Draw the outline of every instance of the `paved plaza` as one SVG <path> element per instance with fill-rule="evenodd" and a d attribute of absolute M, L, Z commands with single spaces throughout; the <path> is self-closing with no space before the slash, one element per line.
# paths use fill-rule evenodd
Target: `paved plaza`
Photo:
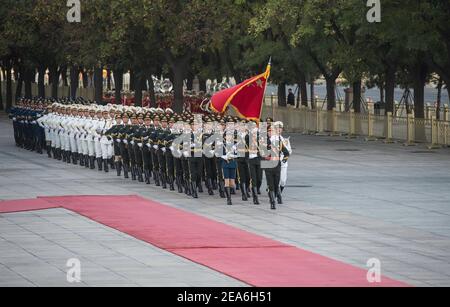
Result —
<path fill-rule="evenodd" d="M 428 151 L 424 143 L 414 147 L 405 147 L 400 144 L 367 143 L 361 140 L 348 140 L 343 137 L 324 137 L 295 134 L 290 137 L 294 152 L 289 162 L 289 186 L 285 189 L 284 202 L 275 212 L 270 210 L 267 196 L 263 195 L 260 207 L 240 201 L 239 194 L 234 197 L 234 206 L 230 207 L 217 195 L 212 197 L 203 192 L 196 201 L 184 195 L 117 177 L 114 171 L 108 174 L 61 162 L 15 147 L 12 135 L 12 125 L 3 113 L 0 117 L 0 200 L 26 199 L 41 196 L 76 195 L 125 195 L 134 194 L 175 207 L 353 265 L 365 269 L 368 258 L 380 259 L 382 275 L 416 286 L 450 286 L 450 149 Z M 246 286 L 242 282 L 138 240 L 116 230 L 100 224 L 65 209 L 50 209 L 26 212 L 0 214 L 0 286 Z M 79 258 L 82 264 L 82 283 L 72 285 L 66 281 L 66 261 L 71 258 Z"/>

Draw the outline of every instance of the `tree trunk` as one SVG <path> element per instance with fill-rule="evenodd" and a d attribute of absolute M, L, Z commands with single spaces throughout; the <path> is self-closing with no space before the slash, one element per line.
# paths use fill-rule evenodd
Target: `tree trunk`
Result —
<path fill-rule="evenodd" d="M 394 111 L 394 98 L 396 77 L 395 76 L 396 71 L 396 67 L 392 65 L 389 65 L 386 71 L 385 89 L 386 95 L 385 93 L 385 98 L 386 102 L 385 109 L 386 114 L 389 112 L 393 113 Z"/>
<path fill-rule="evenodd" d="M 145 81 L 144 74 L 141 72 L 136 72 L 135 77 L 135 106 L 142 106 L 142 91 L 144 86 L 143 86 Z"/>
<path fill-rule="evenodd" d="M 148 79 L 149 87 L 150 107 L 156 107 L 156 100 L 154 84 L 152 76 L 150 75 Z"/>
<path fill-rule="evenodd" d="M 379 87 L 380 95 L 380 103 L 384 103 L 385 99 L 384 98 L 384 87 L 381 83 Z"/>
<path fill-rule="evenodd" d="M 44 81 L 45 83 L 45 77 L 46 67 L 44 66 L 40 66 L 38 69 L 38 96 L 41 98 L 45 98 L 45 86 Z"/>
<path fill-rule="evenodd" d="M 18 75 L 16 75 L 17 79 L 16 80 L 16 89 L 14 99 L 15 102 L 17 102 L 22 95 L 22 90 L 24 78 L 24 71 L 23 67 L 20 67 L 16 69 Z"/>
<path fill-rule="evenodd" d="M 63 82 L 63 86 L 66 86 L 67 88 L 68 84 L 67 71 L 67 66 L 62 66 L 60 70 L 61 74 L 61 77 Z"/>
<path fill-rule="evenodd" d="M 79 67 L 75 65 L 73 65 L 70 70 L 70 98 L 74 100 L 75 98 L 76 100 L 78 85 Z"/>
<path fill-rule="evenodd" d="M 83 88 L 88 88 L 89 84 L 89 80 L 88 73 L 83 69 L 81 69 L 83 82 Z"/>
<path fill-rule="evenodd" d="M 285 107 L 287 106 L 286 95 L 286 84 L 287 83 L 283 82 L 278 85 L 278 105 L 281 107 Z"/>
<path fill-rule="evenodd" d="M 113 74 L 115 87 L 115 103 L 118 104 L 122 104 L 121 98 L 121 93 L 123 86 L 123 70 L 121 69 L 115 69 Z"/>
<path fill-rule="evenodd" d="M 442 91 L 443 81 L 442 77 L 439 77 L 439 82 L 438 80 L 437 88 L 438 92 L 437 93 L 436 110 L 436 119 L 439 120 L 440 120 L 441 103 L 441 99 Z"/>
<path fill-rule="evenodd" d="M 130 91 L 134 91 L 135 89 L 135 79 L 136 79 L 134 70 L 130 70 L 129 72 L 130 78 L 129 77 L 130 82 L 129 85 L 129 89 Z"/>
<path fill-rule="evenodd" d="M 360 78 L 359 80 L 355 81 L 352 86 L 353 90 L 353 106 L 355 113 L 361 113 L 361 85 L 362 83 Z"/>
<path fill-rule="evenodd" d="M 310 87 L 311 104 L 311 109 L 315 109 L 316 108 L 315 101 L 315 89 L 314 80 L 311 80 Z"/>
<path fill-rule="evenodd" d="M 107 90 L 110 91 L 111 89 L 111 70 L 109 69 L 107 69 Z"/>
<path fill-rule="evenodd" d="M 33 78 L 35 75 L 35 71 L 34 69 L 26 68 L 24 72 L 25 90 L 25 98 L 30 99 L 32 98 L 32 88 Z"/>
<path fill-rule="evenodd" d="M 336 107 L 336 91 L 335 93 L 336 87 L 336 79 L 332 77 L 327 77 L 326 79 L 327 99 L 327 110 L 331 110 Z"/>
<path fill-rule="evenodd" d="M 94 69 L 94 95 L 96 103 L 102 103 L 103 101 L 103 74 L 102 67 L 96 66 Z"/>
<path fill-rule="evenodd" d="M 183 83 L 186 71 L 184 65 L 177 65 L 177 63 L 174 63 L 176 64 L 172 66 L 174 85 L 173 83 L 174 89 L 174 104 L 172 107 L 173 111 L 177 113 L 182 113 L 183 111 L 184 100 L 183 91 Z"/>
<path fill-rule="evenodd" d="M 424 89 L 426 81 L 427 69 L 427 67 L 422 63 L 420 63 L 416 68 L 415 72 L 414 81 L 414 108 L 415 118 L 424 118 L 425 113 L 424 110 Z"/>
<path fill-rule="evenodd" d="M 9 110 L 12 106 L 12 79 L 11 66 L 8 65 L 6 68 L 6 110 Z"/>
<path fill-rule="evenodd" d="M 302 106 L 308 106 L 307 86 L 306 78 L 303 74 L 300 78 L 300 83 L 299 85 L 300 87 L 301 103 Z"/>
<path fill-rule="evenodd" d="M 205 93 L 207 92 L 206 81 L 206 79 L 200 78 L 199 79 L 199 91 L 201 91 Z"/>
<path fill-rule="evenodd" d="M 1 73 L 0 79 L 0 110 L 4 110 L 3 99 L 2 84 L 1 80 L 4 78 L 1 78 L 3 75 L 3 67 L 0 67 L 0 75 Z"/>
<path fill-rule="evenodd" d="M 49 69 L 50 74 L 51 92 L 51 97 L 55 99 L 59 98 L 58 97 L 58 93 L 59 77 L 58 66 L 54 65 L 56 66 L 50 66 Z"/>
<path fill-rule="evenodd" d="M 190 74 L 188 74 L 187 80 L 186 84 L 187 88 L 188 91 L 192 91 L 193 90 L 193 86 L 194 76 Z"/>

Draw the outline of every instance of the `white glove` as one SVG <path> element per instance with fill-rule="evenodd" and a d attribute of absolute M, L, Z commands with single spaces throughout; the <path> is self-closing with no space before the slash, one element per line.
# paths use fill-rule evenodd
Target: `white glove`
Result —
<path fill-rule="evenodd" d="M 171 146 L 168 148 L 172 151 L 174 151 L 174 147 L 172 146 Z"/>
<path fill-rule="evenodd" d="M 257 154 L 250 154 L 249 157 L 249 159 L 252 159 L 257 158 Z"/>
<path fill-rule="evenodd" d="M 187 158 L 188 156 L 189 158 L 189 152 L 188 151 L 184 151 L 183 154 L 183 156 Z"/>
<path fill-rule="evenodd" d="M 128 144 L 128 142 L 125 138 L 123 141 L 124 144 Z"/>
<path fill-rule="evenodd" d="M 153 145 L 153 147 L 156 151 L 158 149 L 158 145 Z"/>
<path fill-rule="evenodd" d="M 149 148 L 153 147 L 151 145 L 151 144 L 147 143 L 148 144 L 144 144 Z"/>
<path fill-rule="evenodd" d="M 136 144 L 138 145 L 138 147 L 142 148 L 143 144 L 141 143 Z"/>
<path fill-rule="evenodd" d="M 132 140 L 131 142 L 130 140 L 130 144 L 133 145 L 136 143 Z"/>
<path fill-rule="evenodd" d="M 118 143 L 121 143 L 121 140 L 120 139 L 116 139 L 117 144 Z"/>
<path fill-rule="evenodd" d="M 166 152 L 166 148 L 164 147 L 160 149 L 165 153 Z"/>

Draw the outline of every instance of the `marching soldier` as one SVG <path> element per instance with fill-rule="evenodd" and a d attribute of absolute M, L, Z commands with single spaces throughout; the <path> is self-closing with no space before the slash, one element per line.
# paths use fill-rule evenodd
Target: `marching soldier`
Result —
<path fill-rule="evenodd" d="M 280 136 L 277 132 L 276 126 L 269 126 L 268 129 L 267 147 L 269 151 L 269 156 L 264 159 L 270 161 L 270 165 L 265 170 L 266 177 L 268 189 L 268 193 L 272 210 L 276 209 L 275 197 L 279 194 L 279 189 L 281 169 L 281 163 L 286 162 L 290 156 L 289 152 L 281 140 Z M 279 205 L 282 202 L 278 199 Z"/>

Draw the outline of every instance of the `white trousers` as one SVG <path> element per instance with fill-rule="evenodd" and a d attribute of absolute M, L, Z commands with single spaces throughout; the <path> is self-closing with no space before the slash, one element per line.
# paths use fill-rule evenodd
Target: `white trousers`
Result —
<path fill-rule="evenodd" d="M 94 136 L 94 144 L 95 154 L 96 158 L 102 158 L 102 151 L 103 149 L 101 143 L 101 138 L 96 136 L 95 138 Z"/>
<path fill-rule="evenodd" d="M 287 178 L 288 162 L 284 163 L 282 163 L 281 168 L 280 181 L 280 185 L 281 187 L 285 187 L 287 182 Z"/>
<path fill-rule="evenodd" d="M 107 137 L 106 136 L 102 136 L 100 143 L 101 145 L 102 158 L 105 159 L 110 159 L 112 156 L 112 150 L 113 152 L 112 145 L 112 141 L 109 141 Z"/>

